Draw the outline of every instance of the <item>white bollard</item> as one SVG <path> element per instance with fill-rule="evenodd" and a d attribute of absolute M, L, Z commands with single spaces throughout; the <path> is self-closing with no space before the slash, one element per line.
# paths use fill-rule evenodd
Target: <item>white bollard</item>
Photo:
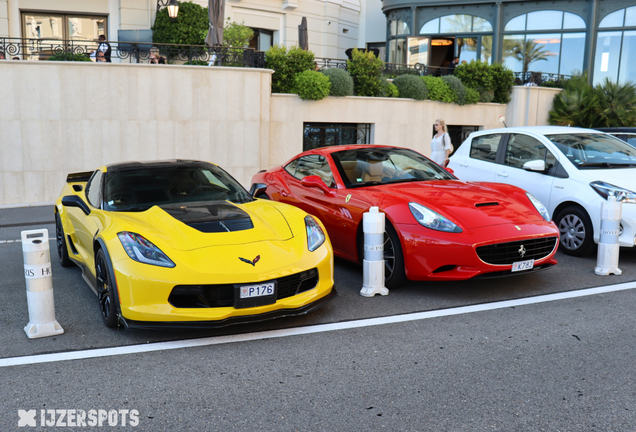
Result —
<path fill-rule="evenodd" d="M 27 294 L 29 317 L 29 322 L 24 329 L 29 339 L 45 337 L 62 334 L 64 331 L 55 318 L 55 311 L 49 245 L 48 229 L 39 229 L 41 230 L 22 231 L 21 234 Z"/>
<path fill-rule="evenodd" d="M 363 287 L 360 292 L 361 296 L 372 297 L 377 294 L 388 295 L 389 291 L 384 285 L 385 281 L 385 272 L 384 253 L 383 246 L 384 242 L 385 220 L 385 215 L 379 211 L 379 207 L 371 207 L 368 212 L 363 214 L 364 249 L 363 272 Z"/>
<path fill-rule="evenodd" d="M 601 232 L 598 246 L 597 261 L 597 265 L 594 272 L 598 275 L 608 275 L 611 273 L 617 275 L 621 275 L 622 271 L 618 268 L 619 258 L 619 243 L 620 223 L 622 211 L 622 202 L 613 195 L 610 195 L 602 205 L 601 214 Z"/>

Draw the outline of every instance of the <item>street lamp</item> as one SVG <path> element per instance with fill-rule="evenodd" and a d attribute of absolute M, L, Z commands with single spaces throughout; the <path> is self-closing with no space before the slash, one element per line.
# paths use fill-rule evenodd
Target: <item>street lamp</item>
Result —
<path fill-rule="evenodd" d="M 167 6 L 168 10 L 168 14 L 171 19 L 173 20 L 178 16 L 179 8 L 179 2 L 176 0 L 158 0 L 157 3 L 156 12 L 158 13 L 161 8 Z"/>

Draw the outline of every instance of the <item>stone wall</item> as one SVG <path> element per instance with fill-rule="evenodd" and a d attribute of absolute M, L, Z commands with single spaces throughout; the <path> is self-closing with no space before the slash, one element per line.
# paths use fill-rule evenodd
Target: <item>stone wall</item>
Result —
<path fill-rule="evenodd" d="M 402 99 L 350 97 L 340 98 L 330 97 L 321 101 L 302 101 L 295 95 L 270 94 L 271 71 L 262 69 L 138 64 L 103 64 L 75 62 L 1 61 L 0 80 L 4 85 L 0 104 L 0 206 L 14 206 L 54 202 L 69 172 L 92 170 L 102 165 L 125 161 L 187 158 L 207 160 L 218 163 L 248 188 L 253 174 L 284 162 L 303 150 L 303 122 L 372 123 L 372 142 L 412 148 L 428 155 L 434 120 L 441 117 L 449 124 L 472 125 L 487 129 L 501 126 L 497 118 L 507 114 L 509 126 L 522 124 L 513 119 L 528 119 L 529 124 L 544 124 L 553 89 L 514 88 L 512 104 L 483 104 L 464 106 L 428 101 Z M 528 101 L 520 99 L 523 94 L 536 94 Z"/>

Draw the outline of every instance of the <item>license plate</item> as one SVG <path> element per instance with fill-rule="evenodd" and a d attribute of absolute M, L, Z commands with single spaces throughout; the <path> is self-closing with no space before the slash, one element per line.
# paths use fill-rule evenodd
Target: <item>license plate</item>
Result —
<path fill-rule="evenodd" d="M 268 296 L 273 295 L 275 291 L 275 282 L 269 282 L 267 283 L 260 284 L 241 286 L 240 289 L 240 299 L 244 299 L 257 297 Z"/>
<path fill-rule="evenodd" d="M 534 265 L 534 259 L 530 260 L 523 261 L 515 262 L 514 262 L 512 266 L 512 272 L 527 270 L 532 269 Z"/>

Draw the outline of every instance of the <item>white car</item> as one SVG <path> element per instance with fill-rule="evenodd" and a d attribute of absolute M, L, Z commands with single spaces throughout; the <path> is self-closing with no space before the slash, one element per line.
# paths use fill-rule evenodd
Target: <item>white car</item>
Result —
<path fill-rule="evenodd" d="M 601 205 L 609 194 L 624 195 L 632 199 L 636 199 L 636 148 L 608 134 L 590 129 L 553 126 L 536 126 L 495 129 L 473 132 L 450 159 L 449 166 L 460 179 L 470 181 L 487 181 L 511 184 L 521 187 L 536 197 L 546 206 L 551 217 L 559 229 L 561 237 L 561 250 L 569 255 L 583 256 L 593 252 L 600 235 Z M 636 240 L 636 204 L 623 204 L 619 242 L 622 247 L 634 247 Z"/>

